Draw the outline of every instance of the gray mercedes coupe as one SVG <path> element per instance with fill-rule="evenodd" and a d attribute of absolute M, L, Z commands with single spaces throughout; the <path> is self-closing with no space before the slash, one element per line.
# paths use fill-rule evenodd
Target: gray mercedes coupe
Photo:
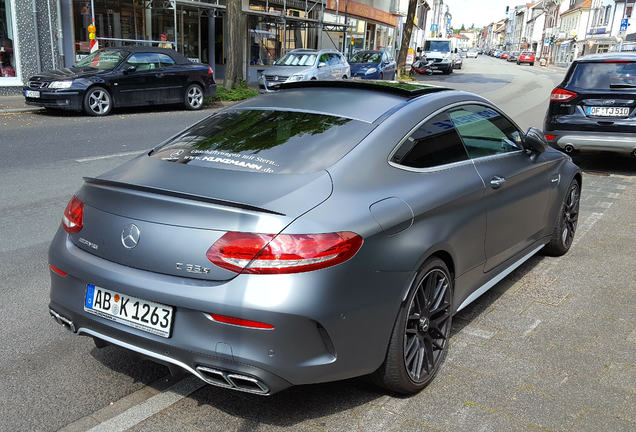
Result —
<path fill-rule="evenodd" d="M 51 290 L 50 315 L 74 333 L 93 337 L 98 347 L 113 343 L 170 366 L 172 370 L 185 369 L 209 384 L 268 396 L 292 385 L 324 382 L 371 374 L 376 382 L 393 392 L 415 393 L 432 381 L 448 350 L 452 317 L 536 253 L 557 256 L 569 251 L 577 224 L 582 177 L 570 157 L 548 147 L 541 131 L 531 128 L 526 134 L 492 103 L 476 95 L 444 88 L 410 84 L 354 82 L 303 82 L 283 85 L 279 92 L 263 95 L 215 113 L 144 154 L 97 178 L 87 178 L 64 212 L 61 225 L 50 247 Z"/>

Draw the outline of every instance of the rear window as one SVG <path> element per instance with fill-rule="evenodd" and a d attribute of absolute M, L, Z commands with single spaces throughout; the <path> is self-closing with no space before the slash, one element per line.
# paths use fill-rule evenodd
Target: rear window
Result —
<path fill-rule="evenodd" d="M 624 88 L 636 88 L 636 63 L 632 62 L 609 62 L 605 63 L 577 63 L 568 84 L 569 87 L 587 90 L 604 90 Z"/>
<path fill-rule="evenodd" d="M 356 120 L 341 117 L 303 112 L 252 110 L 234 110 L 212 116 L 199 123 L 154 151 L 151 156 L 165 161 L 203 167 L 275 174 L 308 173 L 322 170 L 332 165 L 357 145 L 372 130 L 372 125 Z"/>

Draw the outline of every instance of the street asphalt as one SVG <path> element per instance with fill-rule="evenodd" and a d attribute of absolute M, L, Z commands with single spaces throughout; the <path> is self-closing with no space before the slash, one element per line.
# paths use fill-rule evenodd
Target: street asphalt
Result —
<path fill-rule="evenodd" d="M 114 346 L 97 350 L 90 339 L 73 335 L 51 320 L 47 312 L 49 284 L 47 249 L 68 200 L 81 184 L 83 176 L 97 175 L 150 148 L 217 109 L 193 112 L 172 107 L 119 111 L 106 118 L 39 112 L 0 114 L 0 305 L 0 431 L 107 430 L 172 431 L 272 431 L 276 430 L 307 431 L 553 430 L 636 430 L 636 218 L 636 160 L 598 153 L 576 159 L 585 170 L 579 227 L 573 249 L 563 258 L 534 257 L 456 317 L 449 355 L 433 384 L 416 396 L 400 397 L 386 394 L 362 379 L 293 388 L 268 398 L 242 394 L 208 386 L 191 377 L 168 378 L 168 369 Z M 522 128 L 541 127 L 550 91 L 562 79 L 562 72 L 514 64 L 483 56 L 477 59 L 465 59 L 463 68 L 449 76 L 418 77 L 423 81 L 482 94 L 507 112 Z"/>

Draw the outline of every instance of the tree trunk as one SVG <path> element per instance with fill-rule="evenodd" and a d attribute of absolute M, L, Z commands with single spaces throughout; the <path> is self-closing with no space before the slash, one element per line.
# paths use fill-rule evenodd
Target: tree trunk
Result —
<path fill-rule="evenodd" d="M 404 26 L 398 59 L 398 69 L 400 73 L 404 73 L 406 63 L 406 59 L 408 51 L 412 33 L 414 23 L 414 19 L 417 7 L 417 0 L 409 0 L 409 4 L 408 9 L 406 20 Z"/>
<path fill-rule="evenodd" d="M 227 5 L 226 9 L 227 17 L 226 21 L 227 25 L 227 54 L 224 82 L 223 86 L 227 89 L 238 87 L 244 79 L 243 66 L 244 39 L 246 32 L 246 17 L 242 10 L 242 0 L 227 0 Z"/>

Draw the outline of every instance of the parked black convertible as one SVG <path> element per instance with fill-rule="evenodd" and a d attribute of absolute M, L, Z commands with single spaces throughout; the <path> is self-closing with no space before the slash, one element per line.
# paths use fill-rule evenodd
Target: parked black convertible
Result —
<path fill-rule="evenodd" d="M 181 54 L 171 49 L 148 47 L 119 47 L 101 49 L 81 60 L 73 67 L 41 73 L 30 78 L 23 90 L 27 104 L 41 106 L 48 108 L 84 111 L 89 115 L 102 116 L 109 114 L 114 107 L 138 106 L 179 103 L 183 103 L 187 109 L 196 110 L 201 108 L 205 97 L 214 96 L 217 90 L 211 67 L 205 64 L 191 62 Z"/>

